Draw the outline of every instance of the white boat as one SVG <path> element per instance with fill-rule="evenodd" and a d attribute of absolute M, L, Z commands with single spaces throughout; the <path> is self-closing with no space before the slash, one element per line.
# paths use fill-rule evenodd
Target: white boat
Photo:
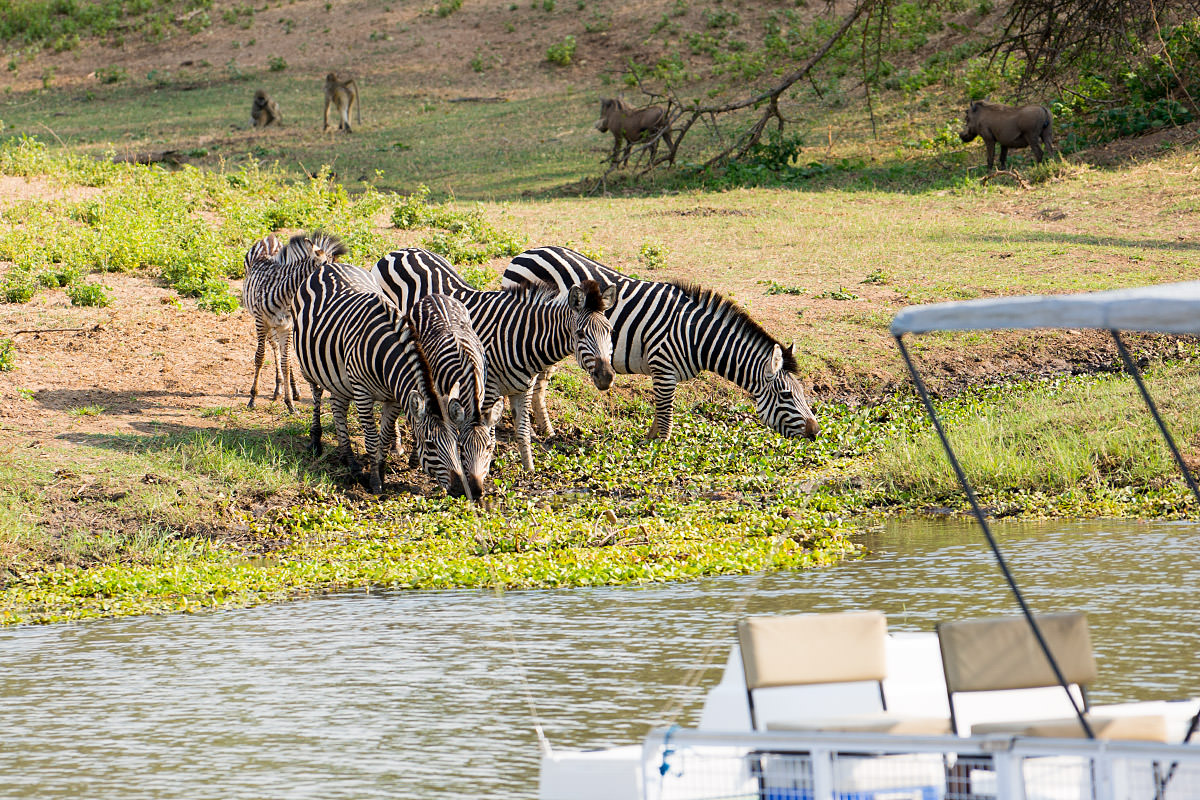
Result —
<path fill-rule="evenodd" d="M 539 800 L 1061 800 L 1200 800 L 1200 698 L 1088 707 L 1084 685 L 1096 674 L 1085 619 L 1079 614 L 1037 615 L 1026 604 L 944 432 L 903 336 L 937 331 L 1053 328 L 1108 330 L 1200 507 L 1200 493 L 1121 339 L 1121 330 L 1200 335 L 1200 281 L 1114 291 L 1056 296 L 1027 296 L 914 306 L 897 313 L 890 328 L 975 515 L 1023 613 L 1017 617 L 947 622 L 935 633 L 889 633 L 879 612 L 751 618 L 742 622 L 720 683 L 708 693 L 697 727 L 653 730 L 641 744 L 598 750 L 543 749 L 539 783 Z"/>

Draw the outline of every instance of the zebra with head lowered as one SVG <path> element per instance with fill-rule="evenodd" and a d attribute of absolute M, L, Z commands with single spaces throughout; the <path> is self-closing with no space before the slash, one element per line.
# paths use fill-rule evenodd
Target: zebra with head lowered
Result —
<path fill-rule="evenodd" d="M 600 390 L 608 390 L 614 375 L 612 364 L 612 327 L 603 313 L 616 299 L 615 287 L 603 293 L 597 283 L 587 280 L 565 292 L 563 298 L 555 300 L 556 291 L 548 287 L 516 287 L 499 291 L 479 291 L 467 284 L 444 258 L 424 250 L 412 247 L 385 255 L 376 265 L 372 274 L 383 290 L 402 310 L 422 296 L 437 293 L 449 295 L 465 304 L 474 329 L 483 343 L 488 363 L 487 399 L 511 397 L 516 435 L 524 469 L 534 469 L 530 441 L 529 399 L 537 375 L 573 353 L 580 367 Z"/>
<path fill-rule="evenodd" d="M 254 408 L 258 390 L 258 383 L 268 341 L 275 357 L 276 381 L 272 400 L 277 400 L 282 389 L 287 410 L 295 412 L 294 400 L 300 397 L 289 362 L 289 347 L 292 327 L 291 304 L 299 285 L 317 265 L 334 260 L 346 252 L 345 246 L 336 238 L 323 233 L 315 232 L 293 236 L 283 247 L 276 236 L 268 235 L 251 246 L 245 256 L 245 279 L 243 287 L 243 303 L 255 321 L 257 345 L 254 361 L 254 376 L 247 408 Z"/>
<path fill-rule="evenodd" d="M 360 470 L 351 450 L 347 421 L 348 406 L 354 403 L 364 434 L 372 493 L 382 489 L 382 466 L 389 448 L 381 446 L 375 423 L 374 402 L 382 402 L 381 427 L 393 437 L 399 415 L 405 414 L 413 431 L 420 465 L 452 494 L 466 486 L 459 457 L 458 428 L 467 415 L 458 398 L 439 394 L 418 333 L 408 319 L 380 294 L 364 269 L 335 262 L 318 266 L 301 285 L 293 301 L 295 355 L 301 371 L 313 390 L 314 405 L 309 447 L 318 455 L 321 451 L 321 404 L 324 391 L 330 393 L 340 458 L 354 471 Z"/>
<path fill-rule="evenodd" d="M 495 447 L 495 428 L 503 411 L 503 403 L 492 396 L 493 402 L 485 406 L 488 363 L 484 348 L 472 325 L 467 309 L 457 299 L 441 294 L 423 296 L 408 312 L 409 322 L 418 336 L 429 365 L 436 396 L 461 405 L 464 413 L 454 424 L 464 485 L 452 487 L 452 493 L 464 492 L 469 499 L 482 498 Z M 384 433 L 396 440 L 393 426 Z M 443 407 L 443 416 L 454 417 Z"/>
<path fill-rule="evenodd" d="M 656 407 L 650 438 L 667 438 L 671 432 L 674 394 L 678 383 L 694 378 L 703 370 L 713 371 L 752 394 L 759 418 L 783 436 L 814 438 L 820 429 L 798 378 L 793 344 L 785 348 L 733 302 L 715 291 L 683 283 L 641 281 L 629 277 L 565 247 L 541 247 L 517 255 L 503 274 L 503 286 L 515 286 L 535 282 L 549 284 L 562 293 L 588 279 L 608 288 L 617 287 L 617 302 L 606 312 L 613 329 L 613 367 L 617 373 L 651 375 Z M 540 377 L 533 398 L 535 419 L 540 431 L 552 431 L 545 409 L 544 396 L 548 374 Z"/>

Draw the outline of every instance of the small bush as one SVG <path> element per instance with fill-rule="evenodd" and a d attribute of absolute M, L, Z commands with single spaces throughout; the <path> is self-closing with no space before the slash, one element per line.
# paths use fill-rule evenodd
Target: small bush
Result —
<path fill-rule="evenodd" d="M 646 242 L 642 244 L 639 253 L 639 260 L 647 269 L 654 270 L 666 266 L 667 261 L 670 251 L 666 246 L 659 244 Z"/>
<path fill-rule="evenodd" d="M 0 372 L 6 372 L 13 371 L 16 367 L 15 345 L 12 339 L 8 338 L 0 338 Z"/>
<path fill-rule="evenodd" d="M 547 48 L 546 55 L 547 61 L 560 66 L 566 66 L 570 65 L 574 56 L 576 48 L 576 42 L 575 37 L 571 35 L 567 35 L 561 43 L 555 44 Z"/>
<path fill-rule="evenodd" d="M 462 5 L 462 0 L 439 0 L 436 10 L 437 16 L 442 17 L 447 17 L 460 9 Z"/>
<path fill-rule="evenodd" d="M 128 75 L 124 69 L 116 66 L 98 68 L 95 72 L 97 79 L 103 84 L 115 84 L 127 79 Z"/>
<path fill-rule="evenodd" d="M 268 69 L 273 72 L 277 72 L 286 70 L 287 64 L 284 58 L 280 56 L 270 56 L 268 59 Z"/>
<path fill-rule="evenodd" d="M 76 283 L 67 287 L 66 292 L 73 305 L 88 307 L 107 307 L 111 302 L 105 291 L 106 287 L 96 283 Z"/>

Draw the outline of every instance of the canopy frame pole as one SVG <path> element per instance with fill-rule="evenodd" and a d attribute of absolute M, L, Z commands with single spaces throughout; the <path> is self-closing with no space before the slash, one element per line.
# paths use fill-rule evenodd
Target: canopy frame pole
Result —
<path fill-rule="evenodd" d="M 974 515 L 981 527 L 991 550 L 1012 592 L 1059 684 L 1064 690 L 1088 739 L 1096 739 L 1095 734 L 1083 710 L 1070 690 L 1069 685 L 1057 661 L 1052 653 L 1034 616 L 1023 596 L 991 531 L 984 512 L 952 448 L 947 435 L 936 412 L 924 383 L 903 341 L 903 334 L 894 334 L 895 340 L 921 399 L 959 482 L 966 494 Z"/>
<path fill-rule="evenodd" d="M 1121 338 L 1118 329 L 1109 329 L 1126 370 L 1134 380 L 1141 395 L 1152 415 L 1174 459 L 1193 495 L 1200 510 L 1200 490 L 1190 470 L 1184 461 L 1182 456 L 1143 380 L 1141 374 Z"/>

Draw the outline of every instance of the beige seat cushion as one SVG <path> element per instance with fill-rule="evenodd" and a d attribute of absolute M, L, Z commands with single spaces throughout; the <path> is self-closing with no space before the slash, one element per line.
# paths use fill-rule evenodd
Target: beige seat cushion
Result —
<path fill-rule="evenodd" d="M 1089 715 L 1085 715 L 1097 739 L 1168 742 L 1166 717 L 1160 715 L 1120 716 L 1106 717 Z M 972 725 L 971 735 L 1000 734 L 1019 736 L 1054 738 L 1086 738 L 1078 718 L 1066 718 L 983 723 Z"/>
<path fill-rule="evenodd" d="M 749 617 L 738 623 L 738 636 L 748 689 L 843 682 L 882 681 L 886 676 L 886 617 L 879 611 Z"/>
<path fill-rule="evenodd" d="M 768 721 L 767 730 L 786 731 L 818 731 L 883 733 L 901 735 L 947 735 L 951 733 L 949 718 L 908 716 L 884 713 L 879 714 L 824 718 L 815 718 L 811 720 L 790 720 Z"/>

